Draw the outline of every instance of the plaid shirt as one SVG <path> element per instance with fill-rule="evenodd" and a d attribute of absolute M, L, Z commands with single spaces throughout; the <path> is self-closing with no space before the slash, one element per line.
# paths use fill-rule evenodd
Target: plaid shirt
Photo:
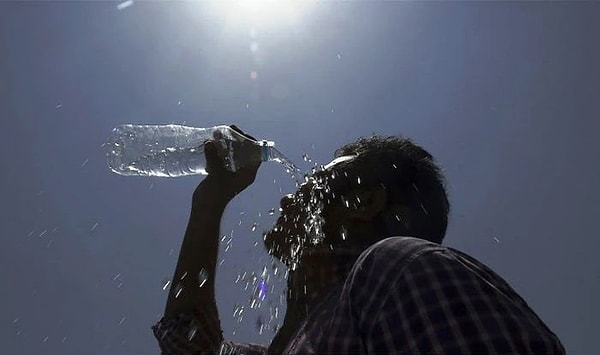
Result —
<path fill-rule="evenodd" d="M 320 288 L 320 292 L 303 298 L 288 298 L 288 310 L 303 303 L 310 311 L 282 353 L 289 354 L 324 353 L 391 354 L 441 353 L 470 354 L 492 353 L 497 354 L 565 354 L 564 348 L 557 337 L 502 278 L 473 258 L 456 250 L 416 238 L 394 237 L 379 241 L 356 257 L 350 252 L 343 256 L 347 263 L 338 263 L 335 271 L 341 281 Z M 153 328 L 163 354 L 174 355 L 215 353 L 230 354 L 267 354 L 267 347 L 237 344 L 223 341 L 215 305 L 203 314 L 193 313 L 159 321 Z M 290 278 L 289 287 L 294 288 L 308 275 L 315 277 L 320 271 L 313 271 Z"/>

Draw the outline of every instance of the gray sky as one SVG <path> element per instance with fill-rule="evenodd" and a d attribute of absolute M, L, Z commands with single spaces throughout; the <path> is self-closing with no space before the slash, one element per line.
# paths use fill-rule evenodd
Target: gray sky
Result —
<path fill-rule="evenodd" d="M 435 2 L 322 3 L 302 12 L 301 18 L 270 26 L 225 20 L 223 12 L 198 2 L 138 2 L 119 11 L 112 2 L 45 2 L 0 2 L 0 127 L 2 178 L 0 281 L 3 289 L 0 316 L 1 352 L 11 354 L 155 354 L 159 351 L 149 329 L 163 310 L 166 294 L 161 285 L 172 273 L 189 212 L 191 193 L 201 177 L 172 179 L 121 177 L 108 171 L 101 145 L 113 127 L 125 123 L 181 123 L 201 127 L 233 122 L 257 137 L 275 140 L 279 149 L 306 170 L 312 166 L 301 158 L 305 153 L 318 163 L 328 162 L 337 146 L 370 133 L 409 135 L 430 150 L 446 170 L 453 209 L 446 243 L 471 254 L 497 271 L 527 300 L 573 354 L 600 353 L 597 330 L 600 269 L 596 255 L 600 245 L 594 225 L 598 214 L 600 81 L 600 4 L 588 2 L 465 2 L 448 4 Z M 221 233 L 233 236 L 230 249 L 222 254 L 217 289 L 225 338 L 267 344 L 274 331 L 257 332 L 256 317 L 269 318 L 270 306 L 277 307 L 283 285 L 273 282 L 275 289 L 259 310 L 248 310 L 249 291 L 234 281 L 239 273 L 259 272 L 272 263 L 255 244 L 274 218 L 266 213 L 294 185 L 280 166 L 272 162 L 261 167 L 257 182 L 228 206 Z M 247 308 L 241 323 L 232 317 L 236 304 Z M 279 306 L 280 321 L 285 307 Z"/>

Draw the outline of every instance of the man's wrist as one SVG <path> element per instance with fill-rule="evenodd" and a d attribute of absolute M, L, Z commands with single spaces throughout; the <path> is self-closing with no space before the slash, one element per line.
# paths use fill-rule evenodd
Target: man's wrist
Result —
<path fill-rule="evenodd" d="M 217 178 L 208 175 L 198 186 L 194 192 L 193 197 L 193 203 L 196 204 L 204 202 L 211 203 L 222 204 L 223 207 L 235 197 L 236 193 L 229 187 Z"/>

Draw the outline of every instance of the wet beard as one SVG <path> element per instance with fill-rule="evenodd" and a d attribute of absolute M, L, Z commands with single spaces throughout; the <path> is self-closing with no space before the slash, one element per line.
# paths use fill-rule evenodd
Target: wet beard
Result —
<path fill-rule="evenodd" d="M 289 236 L 278 235 L 272 239 L 265 239 L 265 247 L 268 253 L 282 262 L 288 269 L 292 270 L 296 269 L 304 251 L 312 244 L 306 241 L 307 237 L 301 238 L 299 235 Z M 285 232 L 276 232 L 282 234 Z"/>

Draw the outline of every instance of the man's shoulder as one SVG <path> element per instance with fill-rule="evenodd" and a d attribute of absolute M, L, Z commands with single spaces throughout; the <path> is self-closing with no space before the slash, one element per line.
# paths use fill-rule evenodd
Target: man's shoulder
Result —
<path fill-rule="evenodd" d="M 406 267 L 414 260 L 422 255 L 437 251 L 448 251 L 447 247 L 420 238 L 410 237 L 389 237 L 374 244 L 365 249 L 356 260 L 349 275 L 349 279 L 350 283 L 354 283 L 361 279 L 360 283 L 364 283 L 369 279 L 385 279 L 393 276 L 398 277 Z"/>
<path fill-rule="evenodd" d="M 368 247 L 360 256 L 357 262 L 376 264 L 383 264 L 387 265 L 394 264 L 399 265 L 409 263 L 415 258 L 425 253 L 444 250 L 449 250 L 444 246 L 420 238 L 412 237 L 390 237 L 382 240 Z"/>

